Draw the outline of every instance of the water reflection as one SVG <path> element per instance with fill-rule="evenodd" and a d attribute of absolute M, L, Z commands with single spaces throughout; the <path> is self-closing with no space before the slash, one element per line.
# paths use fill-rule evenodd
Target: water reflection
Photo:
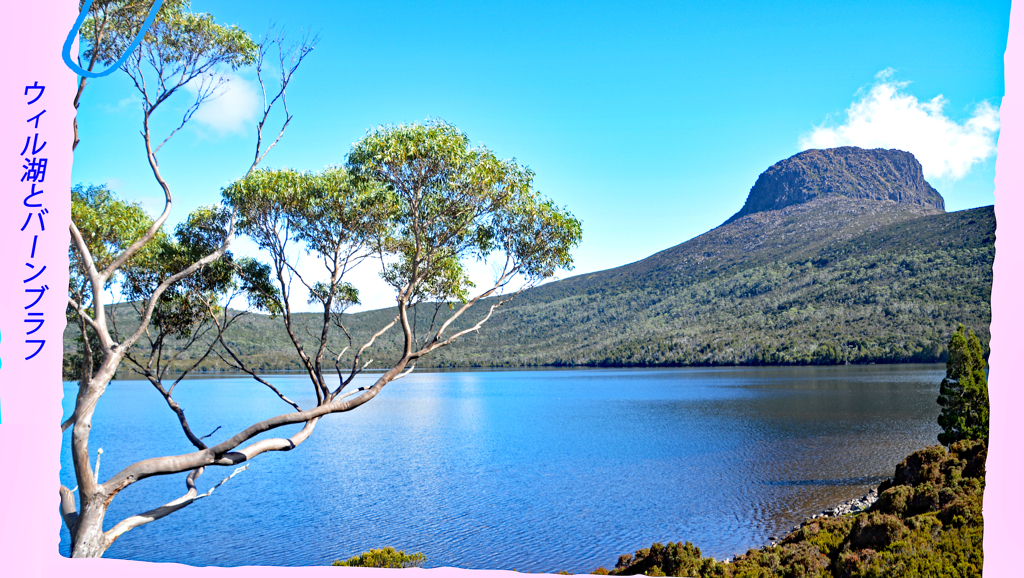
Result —
<path fill-rule="evenodd" d="M 805 486 L 851 486 L 878 485 L 888 477 L 886 476 L 868 476 L 864 477 L 835 479 L 803 480 L 786 480 L 763 482 L 769 485 L 779 485 L 784 486 L 788 485 Z"/>
<path fill-rule="evenodd" d="M 811 368 L 742 368 L 654 370 L 593 370 L 415 373 L 389 386 L 372 402 L 354 412 L 322 419 L 311 439 L 290 453 L 265 454 L 213 496 L 167 518 L 125 534 L 107 553 L 110 557 L 207 565 L 318 565 L 383 546 L 425 552 L 430 566 L 583 572 L 614 564 L 618 555 L 661 541 L 689 540 L 720 559 L 761 544 L 808 516 L 863 493 L 890 474 L 896 463 L 913 450 L 936 443 L 937 388 L 944 371 L 942 365 Z M 145 456 L 190 451 L 175 419 L 149 385 L 135 380 L 112 383 L 97 412 L 91 446 L 105 448 L 103 470 L 109 474 Z M 222 426 L 211 439 L 216 444 L 253 421 L 288 410 L 279 399 L 244 377 L 182 381 L 175 394 L 196 429 L 206 432 Z M 125 490 L 112 505 L 108 523 L 176 498 L 183 493 L 183 478 L 151 479 Z M 315 400 L 304 377 L 280 375 L 269 379 L 306 408 Z M 60 475 L 67 485 L 72 475 L 66 439 Z M 223 477 L 218 469 L 201 478 L 200 492 Z M 70 385 L 65 394 L 65 413 L 75 397 Z M 64 531 L 60 549 L 68 550 Z"/>

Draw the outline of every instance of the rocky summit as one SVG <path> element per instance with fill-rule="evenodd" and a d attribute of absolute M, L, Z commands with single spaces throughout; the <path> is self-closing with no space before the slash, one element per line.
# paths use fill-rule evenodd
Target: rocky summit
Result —
<path fill-rule="evenodd" d="M 865 149 L 849 146 L 830 149 L 815 149 L 807 150 L 775 164 L 761 174 L 752 188 L 742 209 L 725 222 L 730 223 L 750 214 L 781 209 L 790 206 L 804 203 L 820 197 L 841 196 L 852 199 L 883 200 L 944 210 L 944 199 L 924 178 L 921 165 L 911 153 L 893 149 Z"/>

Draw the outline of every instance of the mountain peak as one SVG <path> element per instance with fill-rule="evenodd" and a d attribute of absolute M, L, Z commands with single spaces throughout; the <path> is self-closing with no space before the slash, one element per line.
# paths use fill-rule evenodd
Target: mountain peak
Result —
<path fill-rule="evenodd" d="M 829 149 L 810 149 L 775 164 L 761 174 L 752 188 L 742 209 L 725 222 L 729 223 L 748 215 L 804 203 L 819 197 L 838 195 L 852 199 L 891 200 L 899 203 L 929 207 L 944 211 L 944 199 L 924 178 L 921 165 L 911 153 L 894 149 L 868 149 L 846 146 Z"/>

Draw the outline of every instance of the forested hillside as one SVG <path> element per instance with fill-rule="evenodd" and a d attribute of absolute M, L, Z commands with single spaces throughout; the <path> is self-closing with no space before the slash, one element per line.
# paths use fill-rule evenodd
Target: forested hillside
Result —
<path fill-rule="evenodd" d="M 439 352 L 420 366 L 657 365 L 779 364 L 935 361 L 943 359 L 945 342 L 958 321 L 967 324 L 987 343 L 995 227 L 993 207 L 926 216 L 893 203 L 831 199 L 747 217 L 631 265 L 551 283 L 517 296 L 476 333 Z M 265 370 L 299 368 L 281 321 L 253 313 L 229 331 L 229 343 L 250 362 Z M 385 325 L 394 315 L 389 309 L 346 315 L 346 323 L 356 340 Z M 372 356 L 382 366 L 396 354 L 398 333 L 393 331 L 379 339 Z M 432 311 L 423 308 L 415 314 L 418 328 L 427 329 Z M 483 302 L 460 325 L 474 323 L 490 304 Z M 121 307 L 121 325 L 130 326 L 131 308 Z M 347 343 L 338 331 L 333 340 L 337 351 Z M 214 357 L 205 364 L 210 370 L 224 366 Z M 312 339 L 301 329 L 297 332 L 312 348 Z"/>
<path fill-rule="evenodd" d="M 987 339 L 995 222 L 992 207 L 947 214 L 917 216 L 891 203 L 867 204 L 833 200 L 761 216 L 760 230 L 730 231 L 722 227 L 689 242 L 629 266 L 553 283 L 521 295 L 478 333 L 433 358 L 441 366 L 790 364 L 936 361 L 943 358 L 945 342 L 959 320 L 974 328 Z M 821 239 L 821 232 L 831 229 L 832 239 Z M 807 226 L 818 219 L 824 227 Z M 845 212 L 845 221 L 831 221 Z"/>

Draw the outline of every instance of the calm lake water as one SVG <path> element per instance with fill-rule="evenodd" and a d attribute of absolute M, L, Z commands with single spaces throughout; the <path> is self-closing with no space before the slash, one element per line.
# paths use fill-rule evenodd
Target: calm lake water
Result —
<path fill-rule="evenodd" d="M 938 385 L 944 374 L 944 365 L 879 365 L 812 368 L 615 369 L 415 373 L 386 387 L 376 399 L 353 412 L 322 418 L 312 437 L 293 451 L 264 454 L 213 494 L 168 517 L 125 534 L 108 550 L 107 557 L 198 565 L 321 565 L 384 545 L 427 555 L 427 566 L 581 572 L 613 566 L 618 556 L 657 542 L 688 540 L 719 560 L 761 545 L 818 511 L 864 493 L 892 473 L 896 464 L 911 451 L 937 443 Z M 142 381 L 115 381 L 100 402 L 93 427 L 91 450 L 102 447 L 101 480 L 141 458 L 192 451 L 176 420 L 152 386 Z M 285 412 L 290 407 L 247 377 L 184 380 L 173 392 L 196 432 L 218 443 L 256 420 Z M 107 528 L 124 517 L 158 506 L 185 494 L 184 474 L 134 484 L 115 499 L 107 516 Z M 314 406 L 313 390 L 305 376 L 273 376 L 269 380 L 304 408 Z M 69 432 L 63 438 L 61 479 L 74 488 Z M 199 479 L 201 493 L 231 473 L 231 468 L 211 468 Z M 64 384 L 65 417 L 74 403 L 76 384 Z M 67 556 L 69 536 L 62 530 L 60 549 Z M 299 425 L 277 431 L 291 436 Z"/>

